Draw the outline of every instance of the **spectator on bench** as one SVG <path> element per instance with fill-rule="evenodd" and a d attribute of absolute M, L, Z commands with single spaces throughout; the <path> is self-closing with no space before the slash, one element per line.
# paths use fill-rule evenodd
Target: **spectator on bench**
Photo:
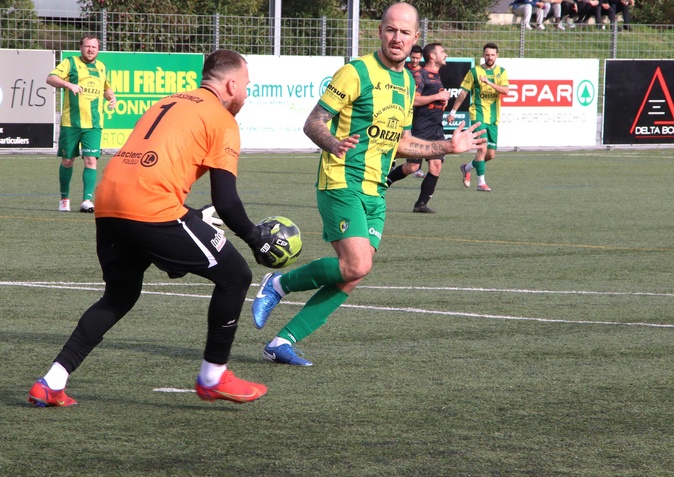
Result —
<path fill-rule="evenodd" d="M 554 23 L 556 23 L 558 29 L 565 30 L 563 20 L 566 20 L 567 27 L 571 28 L 575 28 L 573 21 L 574 16 L 577 15 L 578 7 L 576 0 L 549 0 L 551 5 L 550 10 L 544 19 L 547 20 L 552 18 Z"/>
<path fill-rule="evenodd" d="M 513 13 L 516 17 L 521 17 L 526 29 L 528 30 L 532 30 L 530 23 L 532 14 L 536 13 L 536 28 L 540 30 L 545 30 L 543 22 L 551 7 L 550 3 L 547 3 L 543 1 L 529 0 L 516 0 L 509 5 L 512 7 Z"/>

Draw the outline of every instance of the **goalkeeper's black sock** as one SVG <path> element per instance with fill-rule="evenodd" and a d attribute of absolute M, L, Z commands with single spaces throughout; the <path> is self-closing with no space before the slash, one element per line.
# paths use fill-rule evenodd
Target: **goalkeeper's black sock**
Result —
<path fill-rule="evenodd" d="M 416 204 L 422 203 L 427 204 L 431 198 L 435 190 L 438 180 L 438 176 L 432 175 L 429 171 L 426 175 L 421 185 L 421 190 L 419 198 Z"/>
<path fill-rule="evenodd" d="M 406 177 L 406 175 L 403 170 L 403 165 L 400 165 L 390 172 L 388 176 L 387 182 L 389 186 L 393 183 Z"/>

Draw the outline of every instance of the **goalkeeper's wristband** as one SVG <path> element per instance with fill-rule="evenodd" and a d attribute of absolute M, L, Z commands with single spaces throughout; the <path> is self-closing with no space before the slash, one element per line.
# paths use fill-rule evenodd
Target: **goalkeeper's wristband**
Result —
<path fill-rule="evenodd" d="M 259 242 L 261 238 L 261 234 L 259 228 L 255 225 L 252 230 L 248 234 L 244 235 L 238 235 L 242 240 L 251 247 L 253 247 Z"/>

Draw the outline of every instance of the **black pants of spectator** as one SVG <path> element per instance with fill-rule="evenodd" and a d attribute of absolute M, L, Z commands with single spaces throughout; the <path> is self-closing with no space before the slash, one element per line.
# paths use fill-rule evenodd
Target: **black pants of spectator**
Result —
<path fill-rule="evenodd" d="M 602 16 L 609 16 L 610 24 L 613 25 L 615 24 L 615 17 L 616 13 L 615 8 L 615 4 L 611 4 L 609 8 L 603 8 L 601 3 L 595 7 L 595 23 L 598 25 L 602 25 Z"/>
<path fill-rule="evenodd" d="M 579 1 L 577 4 L 578 9 L 577 22 L 580 23 L 587 23 L 590 17 L 595 16 L 595 7 L 584 1 Z"/>
<path fill-rule="evenodd" d="M 614 4 L 609 8 L 603 8 L 601 2 L 597 6 L 593 6 L 589 3 L 585 3 L 583 7 L 582 11 L 579 10 L 579 17 L 578 19 L 579 23 L 587 23 L 590 17 L 594 16 L 596 26 L 600 26 L 602 22 L 602 16 L 609 16 L 610 23 L 613 24 L 615 23 L 615 15 Z M 580 10 L 580 2 L 579 4 L 579 8 Z"/>
<path fill-rule="evenodd" d="M 620 2 L 611 6 L 617 9 L 615 13 L 622 13 L 623 19 L 624 20 L 623 29 L 628 30 L 630 29 L 630 6 Z"/>

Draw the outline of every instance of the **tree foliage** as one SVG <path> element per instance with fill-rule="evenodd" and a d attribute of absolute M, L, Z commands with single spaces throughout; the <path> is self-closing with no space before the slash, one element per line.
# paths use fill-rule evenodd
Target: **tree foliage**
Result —
<path fill-rule="evenodd" d="M 416 7 L 421 17 L 431 20 L 444 21 L 470 22 L 471 21 L 487 21 L 490 7 L 496 3 L 495 0 L 410 0 L 407 2 Z M 380 19 L 384 10 L 391 4 L 391 0 L 361 0 L 360 5 L 361 15 L 373 19 Z"/>
<path fill-rule="evenodd" d="M 0 0 L 0 8 L 7 9 L 18 9 L 33 10 L 34 6 L 32 0 Z"/>
<path fill-rule="evenodd" d="M 77 0 L 85 12 L 91 12 L 103 9 L 114 12 L 175 14 L 193 14 L 206 15 L 216 13 L 230 15 L 268 16 L 269 0 Z M 488 17 L 488 10 L 496 0 L 409 0 L 419 11 L 421 16 L 432 20 L 449 21 L 486 21 Z M 347 0 L 282 0 L 282 15 L 287 18 L 317 18 L 325 16 L 331 18 L 345 17 L 347 8 Z M 361 18 L 379 19 L 386 7 L 390 5 L 391 0 L 360 0 Z"/>
<path fill-rule="evenodd" d="M 0 36 L 0 47 L 5 48 L 37 48 L 37 43 L 34 33 L 34 25 L 37 18 L 32 0 L 0 0 Z"/>
<path fill-rule="evenodd" d="M 645 0 L 635 2 L 634 15 L 634 22 L 642 24 L 674 24 L 674 0 Z"/>
<path fill-rule="evenodd" d="M 266 16 L 269 0 L 77 0 L 84 12 L 92 12 L 104 9 L 111 12 L 116 12 L 165 14 L 210 15 L 217 13 L 235 16 Z"/>
<path fill-rule="evenodd" d="M 313 0 L 309 2 L 306 0 L 282 0 L 282 13 L 285 18 L 319 18 L 324 16 L 330 18 L 336 18 L 345 17 L 346 6 L 342 7 L 341 3 L 337 0 Z"/>

